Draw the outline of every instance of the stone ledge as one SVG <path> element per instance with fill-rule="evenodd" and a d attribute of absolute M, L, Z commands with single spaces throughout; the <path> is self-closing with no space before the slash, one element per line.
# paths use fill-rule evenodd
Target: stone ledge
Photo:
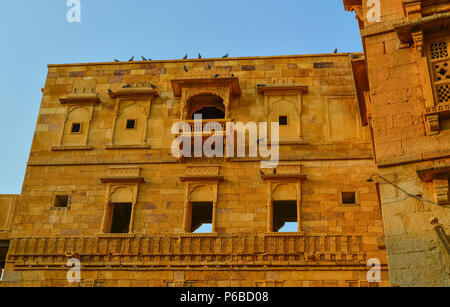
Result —
<path fill-rule="evenodd" d="M 108 145 L 104 148 L 107 150 L 135 150 L 150 149 L 150 145 Z"/>

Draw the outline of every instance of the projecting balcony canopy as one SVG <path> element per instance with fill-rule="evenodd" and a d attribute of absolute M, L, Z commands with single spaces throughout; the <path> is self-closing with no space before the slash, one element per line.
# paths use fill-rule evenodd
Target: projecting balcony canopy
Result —
<path fill-rule="evenodd" d="M 299 174 L 274 174 L 262 175 L 261 173 L 261 179 L 264 181 L 270 180 L 287 179 L 304 181 L 307 180 L 307 175 Z"/>
<path fill-rule="evenodd" d="M 399 39 L 401 43 L 405 44 L 413 42 L 413 33 L 419 31 L 423 31 L 424 33 L 431 32 L 435 32 L 450 27 L 450 13 L 440 13 L 406 22 L 395 26 L 395 30 Z"/>
<path fill-rule="evenodd" d="M 100 103 L 100 100 L 97 94 L 69 94 L 66 98 L 62 98 L 60 99 L 60 103 L 64 105 L 91 105 Z"/>
<path fill-rule="evenodd" d="M 368 77 L 366 63 L 365 59 L 357 59 L 351 61 L 353 76 L 355 84 L 361 120 L 363 126 L 367 126 L 369 123 L 368 117 L 369 115 L 368 105 L 369 101 L 366 101 L 366 95 L 370 90 Z"/>
<path fill-rule="evenodd" d="M 103 177 L 105 178 L 100 178 L 101 182 L 104 183 L 121 183 L 119 184 L 131 183 L 135 184 L 142 183 L 146 183 L 145 178 L 141 177 Z"/>
<path fill-rule="evenodd" d="M 152 97 L 154 98 L 159 97 L 159 93 L 155 90 L 151 88 L 122 88 L 115 92 L 110 92 L 109 95 L 112 99 L 121 98 L 127 98 L 146 97 Z"/>
<path fill-rule="evenodd" d="M 202 78 L 200 79 L 175 79 L 171 81 L 174 95 L 176 97 L 181 97 L 183 88 L 201 88 L 205 87 L 212 88 L 221 88 L 225 87 L 229 88 L 231 96 L 234 97 L 240 96 L 241 92 L 240 86 L 238 78 Z"/>
<path fill-rule="evenodd" d="M 425 182 L 431 182 L 436 178 L 444 174 L 450 173 L 450 164 L 445 164 L 435 167 L 425 168 L 417 170 L 417 173 L 420 179 Z"/>
<path fill-rule="evenodd" d="M 180 181 L 183 182 L 192 182 L 203 181 L 216 182 L 220 182 L 224 181 L 224 177 L 222 176 L 204 175 L 188 175 L 190 176 L 186 176 L 180 177 Z"/>
<path fill-rule="evenodd" d="M 272 94 L 286 94 L 290 93 L 295 94 L 300 94 L 302 95 L 307 94 L 309 89 L 308 86 L 298 85 L 266 85 L 262 86 L 258 86 L 257 89 L 259 94 L 265 94 L 263 95 Z"/>

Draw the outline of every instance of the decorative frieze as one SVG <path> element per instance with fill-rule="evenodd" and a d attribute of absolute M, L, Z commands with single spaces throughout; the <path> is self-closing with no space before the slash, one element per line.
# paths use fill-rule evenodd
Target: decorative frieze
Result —
<path fill-rule="evenodd" d="M 119 268 L 138 266 L 143 267 L 195 267 L 199 266 L 216 267 L 243 266 L 250 267 L 273 266 L 287 264 L 291 266 L 318 265 L 329 265 L 338 262 L 342 265 L 365 265 L 367 261 L 362 236 L 298 236 L 294 235 L 276 236 L 257 235 L 253 236 L 192 236 L 140 237 L 107 237 L 33 238 L 12 239 L 7 263 L 13 263 L 22 270 L 46 267 L 57 267 L 64 266 L 70 256 L 77 255 L 84 267 L 95 268 L 102 268 L 107 266 Z"/>
<path fill-rule="evenodd" d="M 140 176 L 141 168 L 132 166 L 133 167 L 109 167 L 108 170 L 108 175 L 111 177 L 138 177 Z"/>

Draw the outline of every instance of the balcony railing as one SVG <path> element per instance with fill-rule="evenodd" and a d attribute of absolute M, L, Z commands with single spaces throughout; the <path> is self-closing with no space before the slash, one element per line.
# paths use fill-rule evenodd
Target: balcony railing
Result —
<path fill-rule="evenodd" d="M 225 136 L 226 130 L 226 123 L 230 121 L 231 120 L 225 119 L 216 119 L 212 120 L 204 120 L 200 121 L 190 120 L 184 120 L 181 122 L 187 123 L 190 127 L 191 134 L 192 136 L 197 135 L 210 135 L 214 133 L 214 132 L 219 133 L 223 133 Z M 178 136 L 182 134 L 180 133 L 179 132 Z"/>

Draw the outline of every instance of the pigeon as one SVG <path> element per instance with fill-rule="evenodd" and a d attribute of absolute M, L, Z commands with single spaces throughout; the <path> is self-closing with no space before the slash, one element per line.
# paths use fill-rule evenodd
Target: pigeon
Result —
<path fill-rule="evenodd" d="M 129 59 L 129 62 L 133 62 L 134 60 L 134 55 L 133 57 Z"/>
<path fill-rule="evenodd" d="M 183 68 L 185 72 L 188 72 L 188 69 L 185 65 Z"/>
<path fill-rule="evenodd" d="M 112 93 L 114 92 L 110 89 L 108 89 L 108 93 Z"/>
<path fill-rule="evenodd" d="M 188 54 L 186 54 L 183 58 L 184 60 L 188 58 Z"/>
<path fill-rule="evenodd" d="M 211 76 L 213 77 L 211 78 L 217 78 L 221 75 L 217 74 L 215 74 Z"/>
<path fill-rule="evenodd" d="M 222 57 L 223 58 L 228 58 L 229 56 L 228 52 L 227 54 Z"/>
<path fill-rule="evenodd" d="M 114 59 L 114 62 L 121 62 L 117 59 Z"/>
<path fill-rule="evenodd" d="M 208 70 L 212 69 L 211 68 L 211 64 L 208 64 Z"/>
<path fill-rule="evenodd" d="M 275 176 L 277 174 L 277 170 L 278 169 L 274 168 L 273 173 Z"/>
<path fill-rule="evenodd" d="M 338 49 L 336 48 L 334 51 L 335 55 L 336 54 L 338 53 Z"/>
<path fill-rule="evenodd" d="M 230 75 L 232 76 L 230 77 L 235 78 L 235 75 L 233 74 Z"/>
<path fill-rule="evenodd" d="M 126 84 L 121 88 L 131 88 L 131 84 L 127 83 L 128 84 Z"/>
<path fill-rule="evenodd" d="M 143 55 L 142 58 L 143 61 L 148 61 Z"/>
<path fill-rule="evenodd" d="M 202 59 L 202 57 L 200 53 L 198 53 L 198 59 Z"/>
<path fill-rule="evenodd" d="M 264 177 L 265 173 L 261 170 L 260 171 L 260 175 L 263 175 Z"/>
<path fill-rule="evenodd" d="M 257 84 L 257 87 L 264 87 L 268 85 L 265 84 Z"/>
<path fill-rule="evenodd" d="M 149 83 L 149 86 L 154 89 L 158 87 L 157 86 L 151 83 Z"/>

